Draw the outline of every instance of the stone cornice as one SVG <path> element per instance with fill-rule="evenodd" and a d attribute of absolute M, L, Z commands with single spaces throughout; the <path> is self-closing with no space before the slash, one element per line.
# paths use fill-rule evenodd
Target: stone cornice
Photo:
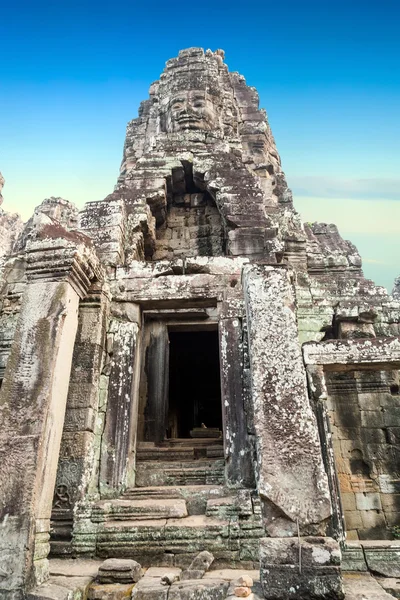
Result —
<path fill-rule="evenodd" d="M 400 367 L 400 337 L 383 337 L 381 338 L 375 338 L 351 340 L 332 340 L 318 343 L 310 342 L 303 345 L 303 352 L 304 360 L 306 365 L 322 365 L 328 368 L 338 367 L 341 369 L 372 366 L 387 365 L 391 368 L 395 369 Z"/>
<path fill-rule="evenodd" d="M 104 272 L 94 249 L 83 243 L 76 243 L 60 238 L 48 238 L 41 240 L 35 240 L 28 244 L 26 254 L 26 261 L 27 265 L 26 272 L 28 282 L 43 281 L 53 282 L 62 281 L 68 281 L 82 299 L 85 296 L 93 280 L 103 281 L 104 277 Z"/>

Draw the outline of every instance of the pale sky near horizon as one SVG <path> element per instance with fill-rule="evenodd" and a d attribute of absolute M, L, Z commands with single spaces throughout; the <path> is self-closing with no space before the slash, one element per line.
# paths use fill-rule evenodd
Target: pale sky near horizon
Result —
<path fill-rule="evenodd" d="M 67 11 L 61 3 L 23 1 L 14 7 L 9 3 L 2 10 L 0 38 L 0 168 L 6 180 L 3 208 L 28 218 L 36 205 L 48 196 L 62 196 L 82 207 L 86 201 L 103 199 L 113 189 L 118 173 L 127 121 L 137 116 L 139 102 L 147 97 L 149 84 L 159 77 L 165 62 L 184 47 L 224 48 L 229 69 L 241 72 L 260 93 L 260 106 L 266 108 L 295 204 L 304 221 L 336 222 L 343 237 L 356 243 L 362 255 L 365 274 L 391 290 L 394 277 L 400 273 L 400 68 L 400 43 L 397 30 L 400 14 L 400 3 L 395 0 L 382 0 L 378 6 L 368 1 L 283 0 L 279 3 L 257 0 L 247 5 L 226 0 L 204 0 L 201 5 L 179 0 L 173 5 L 163 2 L 135 3 L 71 0 Z"/>

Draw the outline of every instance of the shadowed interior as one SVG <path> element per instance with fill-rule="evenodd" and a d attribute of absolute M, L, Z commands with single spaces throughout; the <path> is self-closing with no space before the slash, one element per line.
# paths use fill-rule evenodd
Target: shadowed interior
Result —
<path fill-rule="evenodd" d="M 201 427 L 203 423 L 208 428 L 222 428 L 220 377 L 218 331 L 198 331 L 196 332 L 170 332 L 169 383 L 168 438 L 189 438 L 191 430 L 195 427 Z"/>

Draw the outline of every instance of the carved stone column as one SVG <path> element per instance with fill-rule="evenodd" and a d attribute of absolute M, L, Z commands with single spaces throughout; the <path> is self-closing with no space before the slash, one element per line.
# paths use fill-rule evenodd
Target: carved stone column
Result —
<path fill-rule="evenodd" d="M 261 577 L 265 598 L 308 598 L 307 590 L 313 590 L 314 598 L 342 597 L 340 573 L 340 552 L 337 542 L 326 537 L 327 525 L 332 513 L 327 475 L 324 468 L 317 424 L 308 396 L 306 378 L 297 328 L 294 291 L 290 281 L 290 272 L 282 268 L 255 265 L 244 268 L 244 281 L 249 338 L 249 346 L 258 469 L 258 487 L 262 503 L 264 525 L 270 537 L 261 540 Z M 303 547 L 303 563 L 300 562 Z"/>
<path fill-rule="evenodd" d="M 248 432 L 248 417 L 246 410 L 243 368 L 244 360 L 243 337 L 242 319 L 237 318 L 225 318 L 220 320 L 221 371 L 222 406 L 224 418 L 224 429 L 227 482 L 234 487 L 254 487 L 254 474 L 252 462 L 252 447 Z"/>
<path fill-rule="evenodd" d="M 28 283 L 23 296 L 21 309 L 0 395 L 0 554 L 1 560 L 0 599 L 17 600 L 24 597 L 24 592 L 47 577 L 47 556 L 49 548 L 49 533 L 50 517 L 71 367 L 72 356 L 78 321 L 79 298 L 84 296 L 92 280 L 100 274 L 94 252 L 83 243 L 83 237 L 68 235 L 70 241 L 59 238 L 32 242 L 27 250 L 27 273 Z"/>
<path fill-rule="evenodd" d="M 110 325 L 110 332 L 113 336 L 113 350 L 108 390 L 108 397 L 105 426 L 102 441 L 100 469 L 100 488 L 102 497 L 115 497 L 123 491 L 127 484 L 128 472 L 128 465 L 135 461 L 129 453 L 134 452 L 136 432 L 137 396 L 134 392 L 138 383 L 137 372 L 137 347 L 140 330 L 138 323 L 113 319 Z M 131 406 L 135 401 L 135 407 Z"/>
<path fill-rule="evenodd" d="M 99 393 L 102 363 L 104 354 L 107 320 L 109 313 L 110 297 L 102 284 L 96 284 L 91 287 L 86 296 L 79 304 L 78 328 L 74 348 L 64 427 L 62 438 L 53 505 L 51 542 L 52 554 L 69 554 L 72 550 L 71 546 L 73 523 L 73 512 L 77 502 L 81 500 L 89 493 L 97 492 L 100 437 L 99 412 Z"/>

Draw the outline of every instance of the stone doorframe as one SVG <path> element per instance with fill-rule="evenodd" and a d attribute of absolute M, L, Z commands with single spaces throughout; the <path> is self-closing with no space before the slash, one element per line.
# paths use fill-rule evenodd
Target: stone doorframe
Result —
<path fill-rule="evenodd" d="M 326 407 L 327 391 L 326 374 L 330 372 L 360 370 L 393 370 L 400 369 L 400 337 L 387 337 L 381 338 L 346 340 L 331 340 L 324 342 L 308 342 L 303 345 L 303 356 L 307 374 L 310 396 L 314 402 L 320 433 L 324 460 L 330 487 L 333 511 L 332 523 L 335 531 L 333 533 L 336 538 L 343 543 L 345 539 L 345 528 L 343 512 L 341 504 L 339 484 L 336 469 L 329 420 Z"/>
<path fill-rule="evenodd" d="M 20 314 L 0 394 L 0 412 L 2 425 L 0 433 L 0 488 L 1 492 L 0 513 L 0 553 L 2 569 L 0 580 L 0 599 L 21 600 L 27 591 L 48 577 L 49 530 L 50 519 L 60 446 L 64 422 L 73 351 L 78 323 L 79 300 L 85 296 L 92 282 L 103 279 L 103 272 L 89 239 L 83 235 L 56 229 L 42 232 L 38 239 L 29 243 L 26 250 L 27 284 L 23 294 Z"/>
<path fill-rule="evenodd" d="M 238 318 L 225 318 L 222 307 L 218 305 L 210 308 L 195 308 L 143 310 L 143 323 L 159 323 L 166 331 L 211 330 L 217 330 L 219 335 L 219 347 L 221 390 L 221 409 L 222 413 L 224 453 L 226 464 L 226 476 L 228 485 L 235 487 L 252 487 L 254 483 L 252 460 L 252 446 L 248 436 L 247 423 L 244 417 L 246 397 L 243 368 L 237 368 L 243 365 L 243 341 L 242 320 Z M 141 357 L 142 366 L 145 361 L 145 326 L 143 326 Z M 163 385 L 158 386 L 161 394 L 161 387 L 165 395 L 167 383 L 165 380 Z M 141 377 L 144 372 L 141 368 Z M 166 356 L 166 366 L 168 361 Z"/>
<path fill-rule="evenodd" d="M 249 436 L 246 420 L 243 415 L 246 411 L 246 383 L 244 370 L 236 368 L 243 363 L 243 319 L 227 315 L 224 305 L 210 300 L 208 308 L 198 307 L 191 308 L 183 301 L 184 308 L 154 308 L 153 302 L 151 310 L 144 305 L 127 302 L 112 302 L 111 307 L 111 322 L 109 329 L 113 337 L 113 348 L 110 367 L 106 421 L 102 443 L 100 467 L 100 497 L 118 497 L 126 488 L 135 485 L 135 471 L 140 385 L 147 348 L 145 336 L 150 323 L 160 323 L 162 328 L 177 328 L 218 329 L 219 337 L 223 430 L 227 482 L 234 487 L 252 487 L 254 483 L 252 459 L 252 443 Z M 125 414 L 130 414 L 129 421 L 121 425 Z"/>

